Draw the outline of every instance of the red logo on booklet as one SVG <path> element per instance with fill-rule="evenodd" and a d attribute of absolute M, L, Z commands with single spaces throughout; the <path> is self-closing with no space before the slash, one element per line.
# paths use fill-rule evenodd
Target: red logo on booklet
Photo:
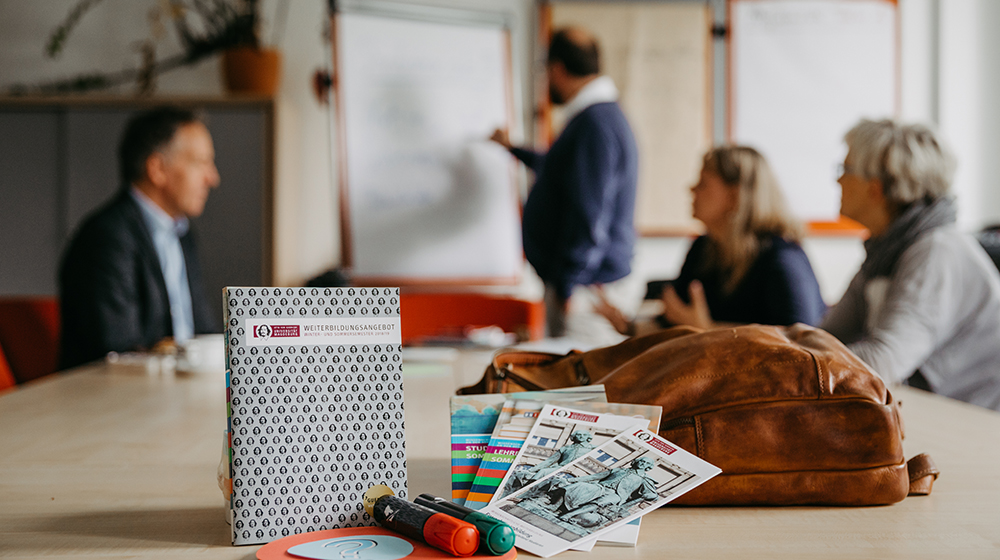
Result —
<path fill-rule="evenodd" d="M 300 337 L 300 325 L 264 325 L 255 325 L 253 328 L 253 337 L 265 340 L 270 338 L 291 337 Z"/>

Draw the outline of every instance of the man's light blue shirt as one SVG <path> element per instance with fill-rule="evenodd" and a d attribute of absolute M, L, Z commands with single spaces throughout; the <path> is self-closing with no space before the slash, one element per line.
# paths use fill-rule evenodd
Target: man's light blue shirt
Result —
<path fill-rule="evenodd" d="M 189 222 L 187 218 L 174 219 L 142 192 L 133 187 L 130 192 L 142 211 L 143 219 L 150 232 L 164 279 L 169 299 L 174 341 L 181 342 L 190 339 L 194 333 L 193 309 L 184 255 L 180 239 L 189 230 Z"/>

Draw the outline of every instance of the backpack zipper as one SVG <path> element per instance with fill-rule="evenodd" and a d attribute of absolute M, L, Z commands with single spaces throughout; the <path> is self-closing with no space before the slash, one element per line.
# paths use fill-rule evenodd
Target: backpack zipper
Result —
<path fill-rule="evenodd" d="M 695 421 L 694 417 L 683 417 L 669 420 L 661 423 L 660 427 L 660 431 L 668 430 L 679 427 L 684 426 L 695 426 Z"/>

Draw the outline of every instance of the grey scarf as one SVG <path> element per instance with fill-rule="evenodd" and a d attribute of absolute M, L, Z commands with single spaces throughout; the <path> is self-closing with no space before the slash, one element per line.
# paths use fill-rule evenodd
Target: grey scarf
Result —
<path fill-rule="evenodd" d="M 877 237 L 868 239 L 864 244 L 867 255 L 861 267 L 861 272 L 867 280 L 876 277 L 891 276 L 902 253 L 914 243 L 919 236 L 934 228 L 955 223 L 956 219 L 956 210 L 954 200 L 950 197 L 941 197 L 929 203 L 923 202 L 914 202 L 899 216 L 894 220 L 883 234 Z"/>

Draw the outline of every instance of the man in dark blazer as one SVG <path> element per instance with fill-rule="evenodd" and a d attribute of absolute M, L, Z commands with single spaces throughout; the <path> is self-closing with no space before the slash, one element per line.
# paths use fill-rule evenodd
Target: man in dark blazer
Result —
<path fill-rule="evenodd" d="M 523 207 L 522 234 L 525 256 L 544 283 L 547 330 L 549 336 L 565 336 L 567 331 L 566 317 L 570 298 L 577 286 L 608 285 L 630 274 L 635 241 L 633 219 L 638 177 L 638 150 L 629 124 L 617 101 L 618 91 L 610 77 L 601 75 L 597 40 L 586 30 L 571 27 L 556 31 L 551 40 L 547 60 L 547 73 L 551 102 L 564 107 L 567 124 L 549 150 L 543 153 L 511 145 L 507 132 L 501 129 L 494 132 L 492 139 L 506 148 L 535 172 L 535 182 Z"/>
<path fill-rule="evenodd" d="M 119 147 L 119 162 L 123 188 L 111 201 L 87 217 L 77 231 L 65 252 L 59 273 L 62 332 L 61 339 L 60 368 L 69 368 L 104 357 L 107 353 L 150 349 L 168 336 L 180 342 L 196 334 L 220 331 L 219 324 L 209 311 L 197 256 L 188 220 L 202 213 L 209 191 L 219 183 L 211 137 L 207 129 L 194 112 L 164 106 L 137 115 L 128 122 Z"/>

